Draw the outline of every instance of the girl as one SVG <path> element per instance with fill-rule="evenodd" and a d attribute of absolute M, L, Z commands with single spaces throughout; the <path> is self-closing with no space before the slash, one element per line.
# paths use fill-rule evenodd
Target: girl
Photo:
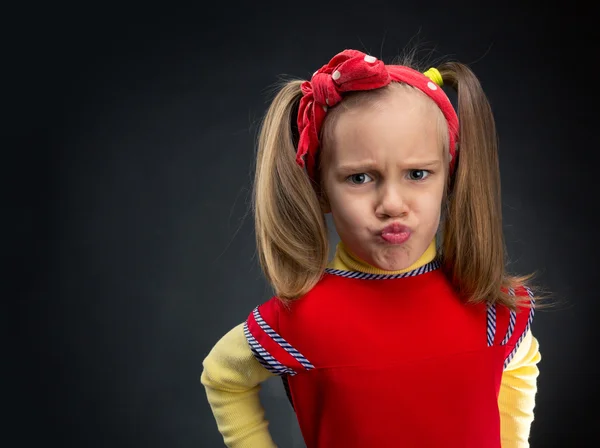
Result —
<path fill-rule="evenodd" d="M 276 295 L 252 310 L 247 319 L 222 337 L 203 361 L 202 381 L 219 430 L 227 447 L 274 447 L 259 399 L 260 384 L 273 375 L 282 377 L 307 447 L 527 447 L 533 413 L 540 354 L 530 328 L 534 312 L 534 294 L 527 283 L 533 275 L 519 277 L 506 274 L 495 127 L 491 110 L 477 78 L 464 64 L 447 62 L 423 73 L 405 64 L 392 66 L 357 50 L 344 50 L 314 73 L 310 81 L 289 81 L 281 87 L 270 106 L 261 127 L 254 192 L 255 226 L 261 266 Z M 330 263 L 325 213 L 331 213 L 340 242 Z M 442 88 L 445 83 L 457 90 L 459 118 Z"/>

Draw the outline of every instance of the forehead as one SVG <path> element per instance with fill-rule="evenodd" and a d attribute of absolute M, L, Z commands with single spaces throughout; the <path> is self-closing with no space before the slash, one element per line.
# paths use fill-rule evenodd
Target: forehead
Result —
<path fill-rule="evenodd" d="M 336 111 L 339 115 L 331 122 L 330 141 L 326 149 L 326 158 L 338 163 L 359 158 L 379 160 L 433 158 L 441 158 L 443 143 L 440 133 L 445 131 L 442 113 L 434 102 L 423 93 L 413 88 L 395 87 L 382 94 L 355 104 L 345 110 Z"/>

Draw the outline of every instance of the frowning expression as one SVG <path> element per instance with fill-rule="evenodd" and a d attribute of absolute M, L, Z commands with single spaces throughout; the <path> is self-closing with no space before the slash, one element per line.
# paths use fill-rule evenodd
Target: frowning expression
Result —
<path fill-rule="evenodd" d="M 397 84 L 388 88 L 374 100 L 360 102 L 346 110 L 341 110 L 331 123 L 323 147 L 321 179 L 325 195 L 324 212 L 331 212 L 338 235 L 351 252 L 365 261 L 383 270 L 395 271 L 409 267 L 422 255 L 434 238 L 440 222 L 441 207 L 447 175 L 447 125 L 437 105 L 423 93 L 408 86 Z"/>

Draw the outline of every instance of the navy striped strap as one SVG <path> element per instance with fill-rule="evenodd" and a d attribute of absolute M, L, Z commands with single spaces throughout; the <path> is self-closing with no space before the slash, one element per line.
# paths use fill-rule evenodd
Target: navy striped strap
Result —
<path fill-rule="evenodd" d="M 412 277 L 430 272 L 437 269 L 441 266 L 441 262 L 436 259 L 416 269 L 404 273 L 396 274 L 374 274 L 355 271 L 339 270 L 331 268 L 326 268 L 325 272 L 329 274 L 335 275 L 348 278 L 373 280 L 388 279 L 392 279 Z"/>
<path fill-rule="evenodd" d="M 301 353 L 287 341 L 268 324 L 261 314 L 260 306 L 256 306 L 244 324 L 244 333 L 247 341 L 254 356 L 261 364 L 264 368 L 277 375 L 284 375 L 288 374 L 294 376 L 300 371 L 306 371 L 314 369 L 313 364 Z"/>
<path fill-rule="evenodd" d="M 533 319 L 535 312 L 535 299 L 533 294 L 531 290 L 527 287 L 525 287 L 530 299 L 530 305 L 528 319 L 524 330 L 515 344 L 514 348 L 511 351 L 507 357 L 504 364 L 504 368 L 506 368 L 516 353 L 521 343 L 527 334 L 530 329 Z"/>
<path fill-rule="evenodd" d="M 504 368 L 506 368 L 514 356 L 523 340 L 526 336 L 530 328 L 534 315 L 534 309 L 535 301 L 533 293 L 530 288 L 523 286 L 530 299 L 530 306 L 528 309 L 527 321 L 522 332 L 510 352 L 506 357 L 504 363 Z M 497 304 L 487 304 L 486 318 L 487 322 L 486 326 L 487 346 L 489 347 L 495 345 L 497 326 Z M 517 321 L 517 312 L 509 309 L 508 324 L 505 333 L 500 341 L 499 345 L 503 346 L 508 344 L 513 337 Z M 515 290 L 509 287 L 509 295 L 515 296 Z"/>

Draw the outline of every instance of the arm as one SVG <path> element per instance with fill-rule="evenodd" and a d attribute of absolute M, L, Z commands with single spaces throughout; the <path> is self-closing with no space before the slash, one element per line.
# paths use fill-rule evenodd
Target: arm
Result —
<path fill-rule="evenodd" d="M 537 391 L 537 379 L 539 372 L 537 365 L 541 358 L 537 339 L 529 331 L 521 343 L 515 355 L 508 365 L 503 373 L 498 401 L 501 420 L 501 439 L 503 448 L 525 448 L 530 446 L 528 441 L 530 430 L 534 417 L 535 395 Z"/>
<path fill-rule="evenodd" d="M 219 431 L 223 436 L 226 446 L 232 448 L 271 448 L 276 446 L 272 439 L 268 430 L 268 422 L 264 417 L 264 410 L 259 398 L 260 383 L 275 375 L 264 368 L 254 357 L 245 338 L 243 330 L 243 322 L 222 337 L 203 361 L 203 371 L 201 377 L 201 382 L 204 386 Z"/>

